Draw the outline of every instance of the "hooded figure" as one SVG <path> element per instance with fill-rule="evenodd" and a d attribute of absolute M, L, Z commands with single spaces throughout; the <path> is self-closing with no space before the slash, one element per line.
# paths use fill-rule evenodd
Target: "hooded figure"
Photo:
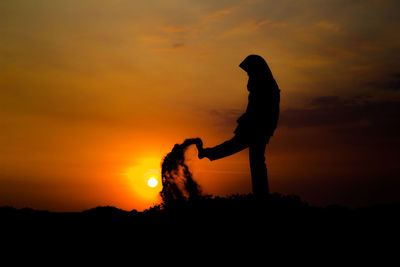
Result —
<path fill-rule="evenodd" d="M 196 143 L 199 153 L 199 159 L 206 157 L 212 161 L 218 159 L 234 154 L 246 148 L 249 148 L 249 156 L 252 181 L 252 187 L 254 195 L 261 197 L 268 195 L 269 191 L 267 172 L 264 153 L 267 145 L 277 126 L 279 114 L 280 90 L 266 62 L 261 56 L 255 55 L 250 55 L 238 66 L 247 72 L 249 78 L 247 88 L 249 92 L 247 110 L 237 121 L 238 125 L 234 132 L 235 134 L 233 138 L 221 144 L 211 148 L 204 148 L 200 138 Z"/>
<path fill-rule="evenodd" d="M 235 130 L 235 134 L 245 135 L 246 137 L 269 136 L 273 136 L 275 130 L 277 126 L 279 114 L 280 90 L 267 64 L 263 58 L 257 55 L 249 55 L 239 66 L 245 71 L 246 71 L 249 77 L 247 88 L 249 92 L 248 101 L 248 105 L 246 111 L 237 121 L 239 125 Z"/>

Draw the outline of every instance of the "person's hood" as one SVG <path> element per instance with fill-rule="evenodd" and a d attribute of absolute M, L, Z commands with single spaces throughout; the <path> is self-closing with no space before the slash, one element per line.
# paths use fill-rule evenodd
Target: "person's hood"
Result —
<path fill-rule="evenodd" d="M 270 72 L 270 70 L 267 63 L 266 62 L 261 56 L 257 55 L 248 55 L 239 66 L 241 68 L 245 71 L 249 73 L 253 73 Z"/>
<path fill-rule="evenodd" d="M 272 74 L 268 65 L 264 59 L 261 56 L 257 55 L 248 55 L 239 66 L 241 68 L 245 71 L 250 74 L 254 74 L 258 77 L 257 79 L 265 80 L 264 81 L 265 83 L 270 85 L 268 86 L 271 90 L 276 90 L 280 91 L 280 90 Z M 248 90 L 250 91 L 249 87 Z"/>

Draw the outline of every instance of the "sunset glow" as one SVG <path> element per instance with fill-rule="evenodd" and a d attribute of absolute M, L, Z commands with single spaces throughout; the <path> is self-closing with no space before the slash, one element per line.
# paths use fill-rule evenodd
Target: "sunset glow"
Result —
<path fill-rule="evenodd" d="M 159 194 L 162 188 L 159 182 L 160 178 L 160 169 L 156 169 L 160 165 L 160 161 L 158 158 L 143 158 L 139 160 L 137 165 L 128 168 L 124 175 L 128 185 L 131 189 L 132 196 L 139 196 L 144 201 L 150 204 L 157 203 L 160 201 Z"/>

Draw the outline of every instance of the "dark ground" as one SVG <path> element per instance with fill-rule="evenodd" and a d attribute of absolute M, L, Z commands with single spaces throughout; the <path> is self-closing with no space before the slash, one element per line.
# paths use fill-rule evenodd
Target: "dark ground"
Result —
<path fill-rule="evenodd" d="M 206 197 L 192 203 L 183 203 L 165 206 L 156 206 L 142 212 L 121 210 L 114 207 L 99 207 L 81 212 L 60 213 L 27 209 L 17 209 L 10 207 L 0 207 L 0 214 L 3 243 L 20 248 L 34 248 L 43 241 L 47 244 L 46 249 L 62 248 L 70 244 L 75 244 L 70 249 L 77 248 L 102 250 L 98 247 L 119 247 L 124 243 L 123 249 L 134 249 L 130 247 L 138 245 L 142 248 L 190 252 L 195 246 L 208 250 L 217 251 L 222 248 L 232 251 L 251 250 L 268 247 L 283 251 L 295 249 L 320 250 L 334 246 L 338 249 L 350 252 L 355 248 L 369 249 L 394 244 L 397 249 L 399 245 L 400 204 L 388 204 L 350 209 L 342 206 L 315 207 L 309 205 L 296 196 L 287 196 L 272 194 L 269 199 L 257 200 L 251 195 L 234 195 L 228 198 Z"/>
<path fill-rule="evenodd" d="M 135 210 L 127 211 L 110 206 L 98 207 L 80 212 L 53 212 L 30 209 L 31 208 L 16 209 L 12 207 L 0 207 L 0 217 L 2 224 L 7 224 L 12 228 L 20 225 L 23 230 L 34 226 L 42 229 L 48 223 L 50 227 L 65 226 L 78 229 L 81 227 L 90 226 L 94 228 L 109 225 L 118 226 L 119 230 L 135 229 L 135 226 L 143 226 L 154 227 L 154 231 L 164 231 L 162 226 L 172 227 L 176 231 L 194 228 L 213 228 L 222 225 L 235 227 L 239 225 L 259 227 L 266 230 L 273 225 L 280 228 L 287 226 L 294 231 L 298 228 L 316 229 L 333 226 L 346 230 L 355 230 L 366 226 L 373 227 L 384 226 L 389 227 L 400 221 L 400 203 L 386 204 L 356 208 L 334 205 L 323 207 L 310 206 L 297 196 L 287 195 L 286 196 L 275 193 L 270 195 L 268 199 L 260 200 L 251 195 L 233 195 L 227 198 L 207 196 L 193 202 L 172 203 L 168 205 L 158 205 L 141 212 Z"/>

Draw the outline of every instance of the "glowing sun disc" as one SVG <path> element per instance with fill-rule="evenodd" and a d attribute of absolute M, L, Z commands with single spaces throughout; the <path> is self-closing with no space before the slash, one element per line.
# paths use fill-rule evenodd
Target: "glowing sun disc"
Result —
<path fill-rule="evenodd" d="M 153 177 L 151 177 L 147 182 L 147 184 L 148 186 L 153 188 L 157 186 L 158 182 L 157 179 L 156 179 Z"/>

